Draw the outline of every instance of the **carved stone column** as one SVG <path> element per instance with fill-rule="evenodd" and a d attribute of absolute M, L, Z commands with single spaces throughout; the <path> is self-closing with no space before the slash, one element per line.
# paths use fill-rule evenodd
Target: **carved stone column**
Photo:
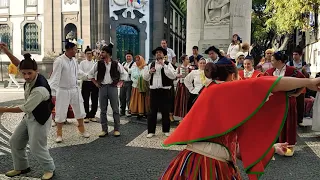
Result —
<path fill-rule="evenodd" d="M 98 41 L 105 40 L 108 44 L 110 41 L 110 20 L 109 5 L 109 0 L 97 0 L 98 10 Z"/>
<path fill-rule="evenodd" d="M 161 40 L 163 39 L 164 35 L 164 5 L 165 1 L 163 0 L 153 0 L 153 7 L 149 7 L 153 10 L 153 16 L 152 14 L 153 22 L 153 29 L 151 29 L 153 38 L 153 41 L 151 50 L 156 48 L 156 47 L 160 46 Z"/>
<path fill-rule="evenodd" d="M 186 42 L 187 40 L 186 47 L 186 54 L 192 55 L 192 48 L 193 46 L 197 46 L 199 45 L 199 41 L 201 38 L 201 33 L 203 29 L 203 16 L 204 12 L 202 7 L 204 3 L 204 0 L 191 0 L 187 1 L 187 8 L 188 16 L 187 14 L 186 33 Z"/>

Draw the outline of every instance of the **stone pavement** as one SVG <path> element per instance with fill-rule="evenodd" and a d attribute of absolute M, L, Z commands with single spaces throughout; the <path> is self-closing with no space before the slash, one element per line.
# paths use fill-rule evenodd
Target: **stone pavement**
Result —
<path fill-rule="evenodd" d="M 160 143 L 166 138 L 162 135 L 160 126 L 157 129 L 157 137 L 150 139 L 145 138 L 147 134 L 145 124 L 134 121 L 128 118 L 121 118 L 121 130 L 122 136 L 116 138 L 112 136 L 104 138 L 98 138 L 97 135 L 100 130 L 100 124 L 91 122 L 86 125 L 87 130 L 91 133 L 91 137 L 87 139 L 80 137 L 76 130 L 76 120 L 69 120 L 70 123 L 64 126 L 64 142 L 60 144 L 54 143 L 55 133 L 55 128 L 52 128 L 49 137 L 48 144 L 50 148 L 50 152 L 55 161 L 56 167 L 56 173 L 55 180 L 67 180 L 71 179 L 84 180 L 126 180 L 130 179 L 143 180 L 154 180 L 158 178 L 171 160 L 172 158 L 176 156 L 183 147 L 179 146 L 168 148 L 161 148 Z M 300 132 L 299 135 L 297 149 L 295 156 L 290 158 L 276 156 L 276 160 L 271 162 L 267 169 L 265 175 L 260 179 L 267 180 L 284 180 L 288 179 L 297 180 L 301 179 L 308 180 L 320 179 L 320 137 L 312 132 L 304 133 Z M 8 141 L 15 127 L 21 119 L 24 114 L 11 114 L 5 113 L 0 120 L 0 180 L 8 180 L 3 174 L 12 168 L 12 161 Z M 23 91 L 15 89 L 11 90 L 0 88 L 0 106 L 9 106 L 23 103 Z M 11 179 L 36 180 L 41 176 L 41 167 L 30 154 L 30 165 L 33 171 L 20 178 L 13 178 Z M 109 108 L 108 113 L 110 131 L 112 131 L 113 127 L 111 110 Z"/>

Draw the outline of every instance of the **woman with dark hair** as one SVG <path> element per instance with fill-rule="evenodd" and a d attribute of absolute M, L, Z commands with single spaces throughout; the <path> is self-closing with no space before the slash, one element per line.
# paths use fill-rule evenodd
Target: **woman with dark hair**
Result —
<path fill-rule="evenodd" d="M 287 143 L 280 143 L 274 144 L 277 140 L 286 116 L 287 92 L 294 89 L 305 87 L 319 91 L 320 78 L 314 79 L 302 79 L 287 77 L 268 77 L 254 78 L 243 81 L 237 81 L 237 70 L 234 64 L 226 58 L 221 58 L 217 64 L 207 63 L 205 70 L 206 77 L 213 80 L 211 84 L 204 89 L 195 103 L 184 119 L 173 133 L 164 141 L 163 146 L 182 145 L 187 145 L 186 149 L 181 152 L 170 164 L 163 174 L 160 179 L 166 180 L 171 179 L 215 179 L 220 180 L 231 179 L 242 180 L 236 161 L 237 157 L 242 160 L 245 171 L 249 176 L 249 180 L 256 180 L 264 173 L 264 169 L 275 153 L 282 155 L 287 151 Z M 245 96 L 239 96 L 239 94 L 248 94 Z"/>
<path fill-rule="evenodd" d="M 174 112 L 174 116 L 182 117 L 183 118 L 187 113 L 187 104 L 189 96 L 189 92 L 184 83 L 185 78 L 191 71 L 193 69 L 192 66 L 190 66 L 188 55 L 182 55 L 180 58 L 180 59 L 182 63 L 180 67 L 178 68 L 177 69 L 177 77 L 178 81 L 176 90 L 175 101 Z"/>
<path fill-rule="evenodd" d="M 51 123 L 50 117 L 53 106 L 51 93 L 51 89 L 45 77 L 38 73 L 38 68 L 35 60 L 31 59 L 30 53 L 24 54 L 24 60 L 20 61 L 19 69 L 23 76 L 26 82 L 24 85 L 25 104 L 15 107 L 0 107 L 0 114 L 5 112 L 14 113 L 25 113 L 22 120 L 16 128 L 10 139 L 10 145 L 14 169 L 4 174 L 8 177 L 13 177 L 28 173 L 31 171 L 26 151 L 27 144 L 29 144 L 31 153 L 37 160 L 43 169 L 44 173 L 41 179 L 46 180 L 52 179 L 55 169 L 54 161 L 50 155 L 47 144 L 48 135 L 50 131 Z M 15 57 L 8 51 L 6 47 L 2 46 L 1 49 L 11 58 Z"/>
<path fill-rule="evenodd" d="M 245 58 L 243 62 L 244 68 L 244 69 L 239 71 L 239 79 L 244 80 L 244 79 L 255 78 L 259 77 L 263 75 L 260 71 L 256 70 L 254 70 L 254 60 L 252 56 L 248 56 L 246 57 Z"/>
<path fill-rule="evenodd" d="M 233 62 L 235 62 L 236 58 L 236 54 L 241 51 L 241 45 L 242 41 L 239 35 L 238 34 L 234 34 L 232 37 L 232 39 L 231 43 L 228 48 L 227 55 L 227 57 L 232 59 Z"/>
<path fill-rule="evenodd" d="M 287 156 L 293 156 L 294 152 L 294 147 L 297 141 L 296 139 L 297 133 L 297 106 L 296 97 L 298 97 L 301 93 L 303 89 L 304 88 L 299 88 L 301 89 L 293 89 L 292 91 L 288 92 L 289 102 L 289 106 L 287 118 L 286 123 L 285 123 L 282 131 L 279 137 L 279 142 L 281 143 L 288 142 L 290 147 L 289 147 L 291 151 L 286 151 L 288 152 L 284 155 Z M 300 78 L 304 78 L 304 75 L 298 70 L 294 67 L 288 66 L 284 63 L 287 61 L 287 56 L 284 54 L 280 52 L 275 52 L 272 57 L 271 59 L 271 63 L 273 67 L 265 72 L 264 76 L 286 76 Z"/>

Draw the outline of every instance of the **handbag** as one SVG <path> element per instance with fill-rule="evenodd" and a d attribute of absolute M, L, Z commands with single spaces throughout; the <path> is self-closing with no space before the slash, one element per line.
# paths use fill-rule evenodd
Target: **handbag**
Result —
<path fill-rule="evenodd" d="M 143 93 L 148 91 L 149 87 L 149 82 L 144 80 L 142 76 L 140 76 L 139 75 L 138 82 L 137 86 L 140 93 Z"/>

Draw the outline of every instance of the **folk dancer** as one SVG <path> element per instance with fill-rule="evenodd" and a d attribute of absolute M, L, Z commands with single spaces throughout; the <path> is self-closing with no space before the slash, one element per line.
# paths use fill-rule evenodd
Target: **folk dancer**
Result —
<path fill-rule="evenodd" d="M 217 63 L 219 59 L 219 57 L 223 57 L 222 56 L 219 49 L 218 49 L 214 46 L 212 46 L 208 48 L 205 52 L 206 55 L 207 53 L 209 57 L 206 61 L 206 63 L 210 62 Z"/>
<path fill-rule="evenodd" d="M 289 151 L 284 155 L 289 157 L 293 156 L 294 152 L 294 146 L 296 145 L 297 139 L 296 141 L 297 131 L 297 106 L 296 97 L 298 97 L 301 93 L 303 89 L 304 88 L 299 88 L 301 89 L 296 89 L 290 92 L 289 93 L 289 102 L 288 115 L 287 115 L 285 123 L 280 135 L 279 140 L 280 143 L 288 142 L 290 147 L 290 151 Z M 272 68 L 266 71 L 264 75 L 267 76 L 286 76 L 298 78 L 304 78 L 304 75 L 294 67 L 288 66 L 285 64 L 286 60 L 286 56 L 280 52 L 275 52 L 271 60 L 272 66 L 275 68 Z"/>
<path fill-rule="evenodd" d="M 222 59 L 216 64 L 208 63 L 205 70 L 207 78 L 212 78 L 214 81 L 211 85 L 205 88 L 190 111 L 174 132 L 163 143 L 164 146 L 180 145 L 187 145 L 186 149 L 181 152 L 170 164 L 160 178 L 161 180 L 176 179 L 233 179 L 242 180 L 240 172 L 237 166 L 236 158 L 242 159 L 245 171 L 249 176 L 249 180 L 256 180 L 264 173 L 264 169 L 275 153 L 282 155 L 287 151 L 287 143 L 274 144 L 285 120 L 286 112 L 286 101 L 287 91 L 307 86 L 311 89 L 319 91 L 320 78 L 314 79 L 302 79 L 287 77 L 268 77 L 254 78 L 243 81 L 238 81 L 236 66 L 226 59 Z M 247 96 L 239 96 L 239 94 L 246 94 L 249 92 L 255 92 L 249 94 L 250 98 Z M 230 113 L 230 109 L 233 109 L 233 113 Z"/>
<path fill-rule="evenodd" d="M 161 47 L 167 51 L 167 55 L 165 55 L 165 60 L 172 64 L 172 65 L 176 71 L 177 68 L 176 64 L 177 62 L 177 60 L 176 55 L 172 49 L 168 47 L 167 40 L 162 40 L 161 43 Z M 170 121 L 174 121 L 174 117 L 173 116 L 174 112 L 175 100 L 175 88 L 173 80 L 172 82 L 172 88 L 170 90 L 170 108 L 169 112 L 170 111 L 169 115 Z"/>
<path fill-rule="evenodd" d="M 31 55 L 28 52 L 24 57 L 19 66 L 20 71 L 22 74 L 25 81 L 24 89 L 25 103 L 17 107 L 10 108 L 0 107 L 0 113 L 8 112 L 13 113 L 19 113 L 24 112 L 25 114 L 22 120 L 16 128 L 9 141 L 11 149 L 14 169 L 4 174 L 9 177 L 17 176 L 31 172 L 26 151 L 27 144 L 29 144 L 31 153 L 37 159 L 44 171 L 44 175 L 40 179 L 45 180 L 53 179 L 55 168 L 54 162 L 50 154 L 47 145 L 47 140 L 51 125 L 51 111 L 54 105 L 51 100 L 51 89 L 45 77 L 37 72 L 38 70 L 36 60 L 31 59 Z"/>
<path fill-rule="evenodd" d="M 131 79 L 131 74 L 132 68 L 136 66 L 136 62 L 135 64 L 133 57 L 133 53 L 131 51 L 127 51 L 125 56 L 126 60 L 122 65 L 128 74 L 127 78 L 124 80 L 123 85 L 120 90 L 120 106 L 121 112 L 120 110 L 120 115 L 124 116 L 126 113 L 126 109 L 128 109 L 127 116 L 129 117 L 131 116 L 130 107 L 130 103 L 132 88 L 133 81 Z"/>
<path fill-rule="evenodd" d="M 100 115 L 100 119 L 102 130 L 98 137 L 104 137 L 108 135 L 108 127 L 107 114 L 108 102 L 109 100 L 113 112 L 114 126 L 114 130 L 113 134 L 116 138 L 120 136 L 120 124 L 119 103 L 118 84 L 120 84 L 120 81 L 125 79 L 127 74 L 122 65 L 117 61 L 112 59 L 112 52 L 113 44 L 108 44 L 110 45 L 102 47 L 100 54 L 100 58 L 101 60 L 96 63 L 89 73 L 88 78 L 90 78 L 93 82 L 99 89 L 99 93 Z M 97 72 L 97 79 L 95 79 L 95 75 Z"/>
<path fill-rule="evenodd" d="M 289 66 L 295 67 L 296 68 L 307 78 L 309 78 L 310 75 L 309 74 L 306 70 L 307 69 L 307 65 L 305 61 L 302 61 L 302 56 L 303 54 L 302 49 L 298 48 L 295 48 L 293 52 L 293 60 L 288 61 L 286 65 Z M 305 99 L 306 89 L 304 88 L 300 95 L 296 98 L 297 104 L 298 122 L 297 122 L 299 126 L 303 126 L 304 110 Z"/>
<path fill-rule="evenodd" d="M 148 70 L 144 70 L 143 77 L 146 81 L 150 81 L 150 107 L 151 111 L 149 115 L 147 120 L 148 124 L 148 133 L 147 138 L 152 138 L 155 134 L 156 127 L 157 121 L 157 113 L 159 109 L 162 116 L 162 130 L 165 136 L 169 136 L 170 126 L 170 122 L 169 115 L 170 107 L 167 105 L 170 103 L 171 99 L 170 89 L 172 88 L 172 81 L 176 78 L 176 74 L 172 64 L 164 60 L 164 56 L 167 55 L 167 50 L 161 47 L 158 47 L 152 51 L 152 55 L 156 56 L 156 61 L 151 63 L 148 68 Z"/>
<path fill-rule="evenodd" d="M 132 68 L 131 79 L 133 81 L 132 88 L 130 103 L 130 110 L 132 115 L 137 115 L 137 118 L 140 119 L 144 116 L 147 117 L 147 115 L 150 111 L 150 97 L 149 82 L 144 80 L 143 77 L 143 71 L 148 71 L 148 67 L 143 57 L 139 55 L 137 55 L 136 57 L 135 55 L 135 60 L 136 66 Z"/>
<path fill-rule="evenodd" d="M 204 72 L 204 70 L 206 65 L 206 61 L 202 56 L 198 62 L 198 68 L 200 68 L 196 70 L 192 70 L 186 77 L 185 76 L 184 83 L 190 94 L 187 105 L 187 112 L 189 112 L 199 94 L 200 90 L 205 86 L 206 82 L 206 78 Z"/>
<path fill-rule="evenodd" d="M 92 58 L 93 54 L 92 49 L 88 46 L 85 50 L 86 59 L 80 62 L 79 69 L 81 71 L 86 74 L 82 80 L 83 80 L 82 85 L 81 92 L 83 99 L 84 103 L 84 107 L 86 114 L 84 121 L 85 123 L 89 123 L 90 121 L 97 122 L 96 117 L 95 119 L 96 113 L 98 108 L 99 88 L 95 86 L 95 84 L 91 81 L 92 80 L 87 78 L 87 75 L 93 67 L 95 63 Z M 88 99 L 91 99 L 91 111 L 90 108 L 90 100 Z"/>
<path fill-rule="evenodd" d="M 15 66 L 11 61 L 8 67 L 8 71 L 9 77 L 10 78 L 9 83 L 7 88 L 10 88 L 12 84 L 13 81 L 14 83 L 18 88 L 19 90 L 20 86 L 18 82 L 17 83 L 16 77 L 18 74 L 18 70 L 17 66 Z"/>
<path fill-rule="evenodd" d="M 193 67 L 189 65 L 189 59 L 187 55 L 182 55 L 181 58 L 180 57 L 182 63 L 180 67 L 177 68 L 177 75 L 176 75 L 178 80 L 175 98 L 175 101 L 174 116 L 177 116 L 183 118 L 187 113 L 187 104 L 189 97 L 189 92 L 184 83 L 184 80 L 187 75 L 192 71 Z"/>
<path fill-rule="evenodd" d="M 63 135 L 62 130 L 63 124 L 67 117 L 67 110 L 70 103 L 73 111 L 76 118 L 78 122 L 78 129 L 81 135 L 87 139 L 90 135 L 85 130 L 84 123 L 85 113 L 83 101 L 81 94 L 81 92 L 78 87 L 77 81 L 78 77 L 83 76 L 82 71 L 79 71 L 77 60 L 74 57 L 77 51 L 77 47 L 74 43 L 68 42 L 65 46 L 66 50 L 64 54 L 60 56 L 54 61 L 53 68 L 53 72 L 50 78 L 50 86 L 54 91 L 56 95 L 56 114 L 55 121 L 57 125 L 57 135 L 56 142 L 60 144 L 63 140 L 62 135 Z"/>
<path fill-rule="evenodd" d="M 239 71 L 238 74 L 239 72 L 239 79 L 242 80 L 248 79 L 251 78 L 256 78 L 264 75 L 259 71 L 258 70 L 254 70 L 254 61 L 252 56 L 248 56 L 246 57 L 245 58 L 243 62 L 244 68 L 244 69 Z"/>

